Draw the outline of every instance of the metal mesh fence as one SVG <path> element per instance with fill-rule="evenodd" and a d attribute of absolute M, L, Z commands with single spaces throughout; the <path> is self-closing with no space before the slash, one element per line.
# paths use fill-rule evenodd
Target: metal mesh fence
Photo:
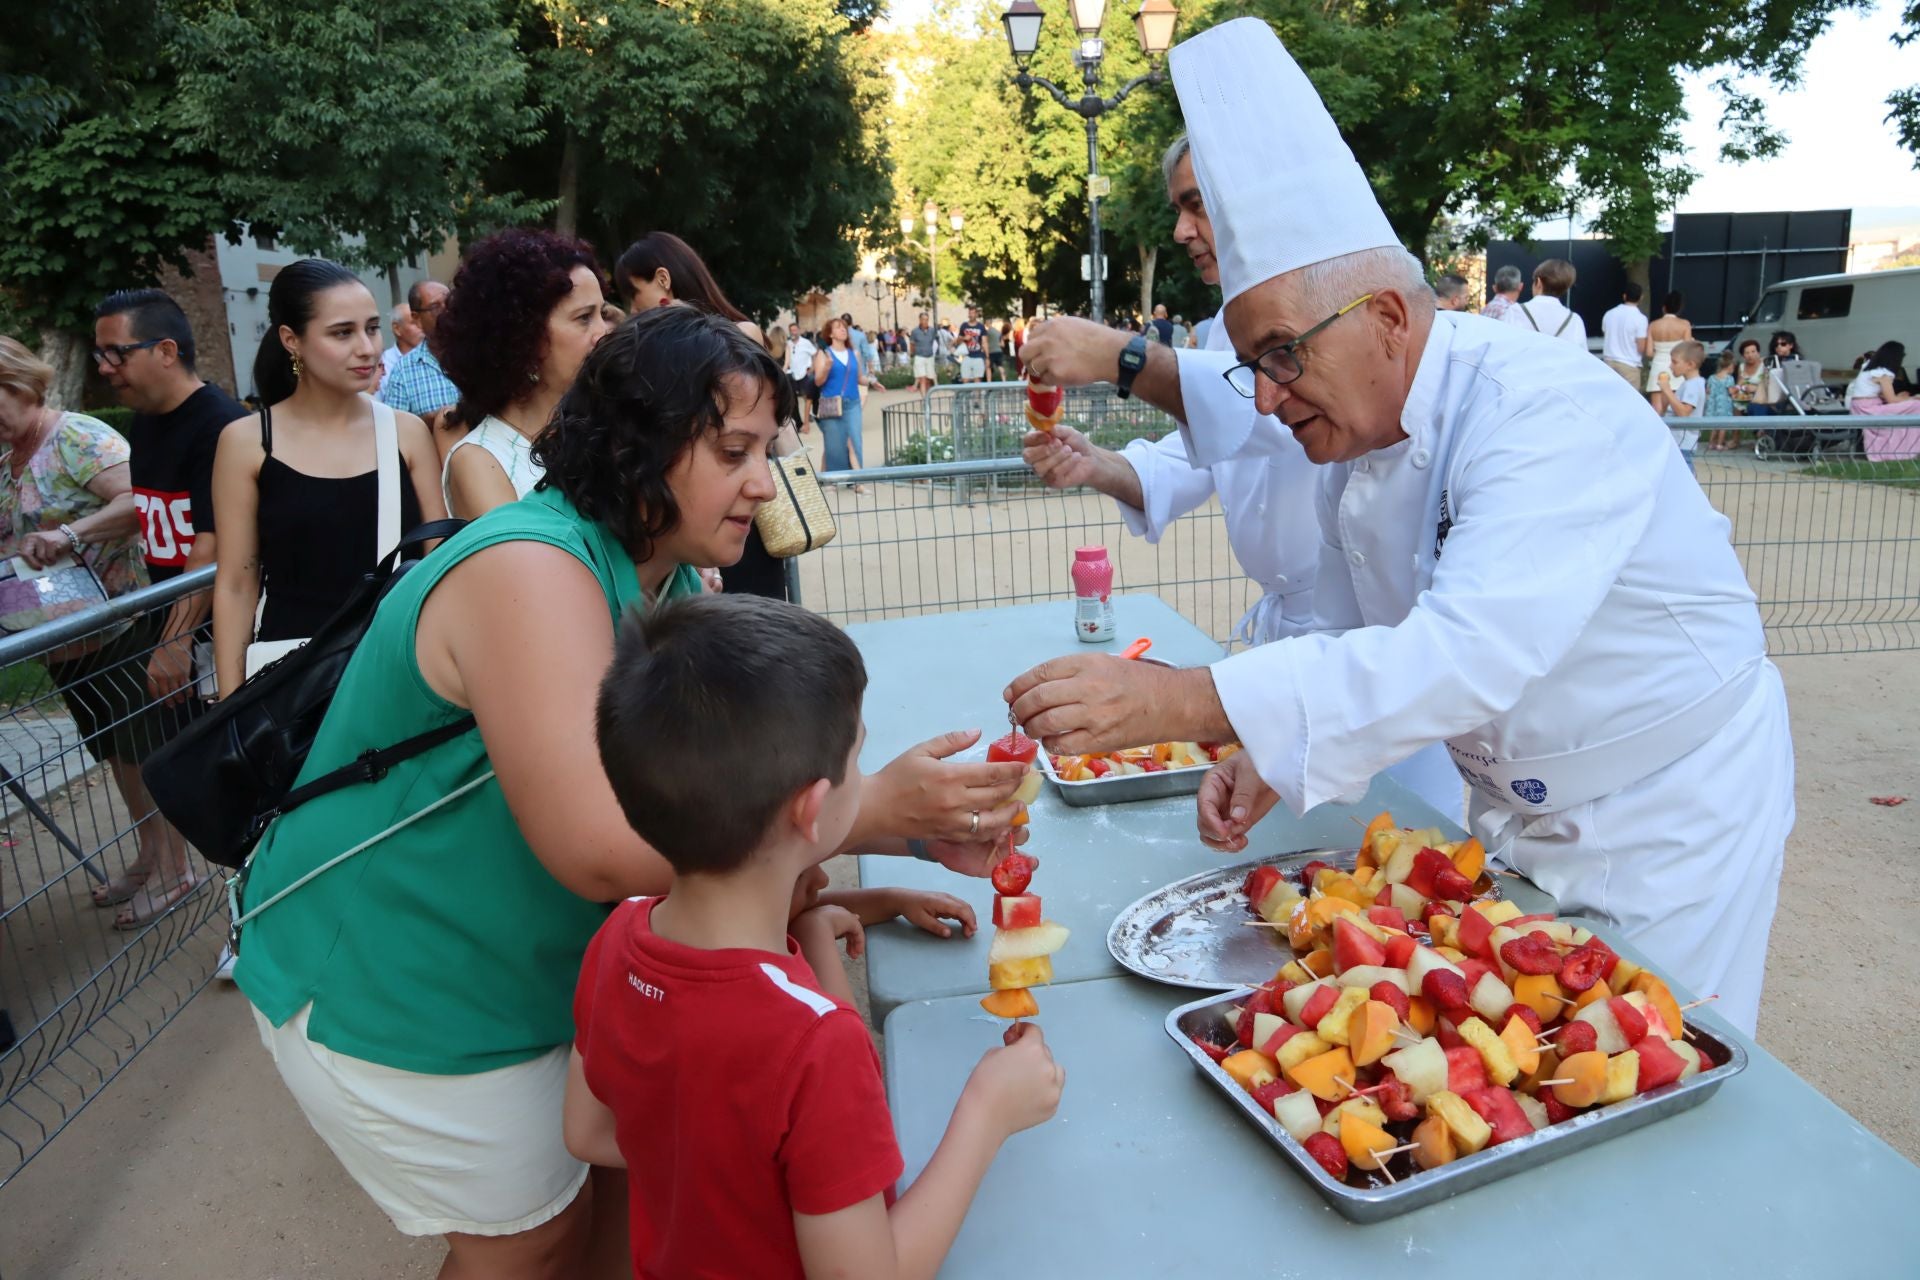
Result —
<path fill-rule="evenodd" d="M 159 705 L 148 695 L 148 664 L 172 602 L 211 584 L 210 568 L 0 643 L 0 1003 L 0 1186 L 21 1169 L 132 1059 L 211 977 L 224 933 L 224 899 L 217 880 L 156 812 L 140 780 L 138 761 L 182 722 L 185 704 Z M 155 867 L 147 896 L 100 908 L 92 897 L 139 865 Z M 115 927 L 122 913 L 134 923 Z"/>
<path fill-rule="evenodd" d="M 799 561 L 795 570 L 803 601 L 829 617 L 848 621 L 1066 597 L 1073 547 L 1103 543 L 1116 563 L 1116 590 L 1157 592 L 1222 643 L 1256 594 L 1231 554 L 1216 501 L 1174 525 L 1157 548 L 1129 534 L 1112 502 L 1088 491 L 1063 493 L 1044 490 L 1017 459 L 1024 426 L 1023 383 L 941 388 L 928 399 L 886 409 L 888 437 L 950 443 L 951 464 L 825 475 L 841 530 L 836 543 Z M 1757 593 L 1772 652 L 1782 656 L 1920 648 L 1920 459 L 1920 417 L 1823 417 L 1701 419 L 1695 472 L 1709 500 L 1731 520 L 1734 546 Z M 1167 416 L 1096 387 L 1070 400 L 1066 420 L 1103 435 L 1108 446 L 1173 429 Z M 868 492 L 847 491 L 858 480 Z"/>
<path fill-rule="evenodd" d="M 920 399 L 886 406 L 882 411 L 884 456 L 890 466 L 1018 457 L 1021 438 L 1028 430 L 1025 419 L 1026 385 L 1024 381 L 937 387 Z M 1158 437 L 1176 426 L 1168 415 L 1137 398 L 1120 398 L 1109 384 L 1067 389 L 1061 419 L 1088 435 L 1096 444 L 1115 449 L 1140 436 Z"/>

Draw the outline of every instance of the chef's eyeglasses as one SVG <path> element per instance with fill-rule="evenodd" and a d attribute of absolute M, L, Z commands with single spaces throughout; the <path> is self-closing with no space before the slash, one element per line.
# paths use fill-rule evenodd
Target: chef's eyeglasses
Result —
<path fill-rule="evenodd" d="M 134 352 L 154 347 L 167 339 L 158 338 L 135 343 L 98 345 L 92 347 L 92 356 L 95 361 L 117 369 L 124 364 L 127 356 Z"/>
<path fill-rule="evenodd" d="M 1257 392 L 1256 371 L 1278 385 L 1286 385 L 1298 379 L 1303 373 L 1299 350 L 1307 340 L 1370 300 L 1375 294 L 1369 293 L 1348 304 L 1295 338 L 1271 349 L 1252 360 L 1235 365 L 1223 374 L 1230 386 L 1243 397 L 1254 398 Z"/>

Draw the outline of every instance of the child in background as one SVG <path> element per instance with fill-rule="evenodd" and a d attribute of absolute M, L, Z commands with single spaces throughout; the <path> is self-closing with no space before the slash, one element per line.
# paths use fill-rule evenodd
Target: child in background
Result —
<path fill-rule="evenodd" d="M 1663 371 L 1658 375 L 1657 386 L 1652 396 L 1653 407 L 1668 419 L 1682 419 L 1704 415 L 1707 394 L 1706 381 L 1699 373 L 1705 358 L 1704 346 L 1694 339 L 1675 344 L 1670 357 L 1671 372 Z M 1691 472 L 1694 468 L 1694 455 L 1700 433 L 1697 428 L 1690 429 L 1676 425 L 1669 429 Z"/>
<path fill-rule="evenodd" d="M 628 821 L 674 868 L 670 895 L 620 904 L 587 949 L 575 1000 L 576 1035 L 563 1111 L 566 1145 L 581 1160 L 628 1169 L 632 1263 L 635 1276 L 933 1276 L 941 1265 L 987 1168 L 1007 1136 L 1052 1117 L 1065 1079 L 1034 1024 L 1015 1025 L 973 1070 L 940 1145 L 914 1185 L 896 1201 L 893 1186 L 903 1170 L 871 1037 L 848 999 L 835 940 L 857 932 L 851 913 L 837 904 L 804 907 L 818 865 L 844 841 L 859 807 L 864 664 L 845 633 L 800 607 L 748 595 L 681 598 L 624 623 L 596 706 L 600 757 Z"/>
<path fill-rule="evenodd" d="M 1734 380 L 1734 355 L 1729 351 L 1716 356 L 1706 356 L 1702 371 L 1706 387 L 1705 417 L 1732 417 L 1735 412 L 1733 396 Z M 1707 448 L 1712 451 L 1725 451 L 1731 447 L 1729 441 L 1733 433 L 1720 427 L 1711 432 Z"/>

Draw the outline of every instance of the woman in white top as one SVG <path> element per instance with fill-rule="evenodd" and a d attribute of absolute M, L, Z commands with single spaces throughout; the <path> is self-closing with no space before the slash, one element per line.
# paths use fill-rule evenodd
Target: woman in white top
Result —
<path fill-rule="evenodd" d="M 1685 305 L 1684 293 L 1674 291 L 1666 295 L 1662 303 L 1662 315 L 1648 326 L 1645 351 L 1650 360 L 1643 389 L 1650 396 L 1659 390 L 1659 379 L 1662 374 L 1672 374 L 1671 358 L 1673 350 L 1681 343 L 1693 339 L 1691 323 L 1680 315 Z"/>
<path fill-rule="evenodd" d="M 456 276 L 433 341 L 435 356 L 462 394 L 452 418 L 472 428 L 446 447 L 441 484 L 449 515 L 468 520 L 528 494 L 543 474 L 530 449 L 591 349 L 610 327 L 603 316 L 602 280 L 592 248 L 583 241 L 542 230 L 514 229 L 489 237 L 471 248 Z"/>
<path fill-rule="evenodd" d="M 1896 383 L 1902 379 L 1905 353 L 1903 343 L 1889 342 L 1862 358 L 1856 366 L 1857 374 L 1846 392 L 1851 412 L 1857 415 L 1920 415 L 1920 402 L 1912 392 L 1896 390 Z M 1900 461 L 1920 456 L 1920 428 L 1867 428 L 1863 432 L 1865 451 L 1870 461 Z"/>
<path fill-rule="evenodd" d="M 1577 277 L 1574 265 L 1563 259 L 1551 258 L 1542 261 L 1535 270 L 1533 281 L 1533 296 L 1528 302 L 1507 309 L 1501 317 L 1503 322 L 1565 341 L 1583 351 L 1587 351 L 1587 332 L 1583 319 L 1566 305 L 1566 299 Z"/>

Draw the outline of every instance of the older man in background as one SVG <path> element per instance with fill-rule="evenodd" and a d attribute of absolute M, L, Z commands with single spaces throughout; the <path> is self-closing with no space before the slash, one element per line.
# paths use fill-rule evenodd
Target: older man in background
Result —
<path fill-rule="evenodd" d="M 439 281 L 423 280 L 415 283 L 408 291 L 408 307 L 422 334 L 422 339 L 397 362 L 381 388 L 380 399 L 391 407 L 421 416 L 431 428 L 442 427 L 444 414 L 459 398 L 459 390 L 445 374 L 431 348 L 438 319 L 445 306 L 450 289 Z"/>
<path fill-rule="evenodd" d="M 1658 417 L 1600 361 L 1528 329 L 1438 313 L 1418 262 L 1403 249 L 1316 92 L 1265 23 L 1243 17 L 1177 46 L 1169 58 L 1214 236 L 1237 363 L 1226 379 L 1257 411 L 1252 430 L 1216 439 L 1197 416 L 1188 425 L 1195 463 L 1296 446 L 1323 469 L 1317 505 L 1323 549 L 1314 595 L 1317 632 L 1257 647 L 1203 668 L 1175 670 L 1083 653 L 1041 664 L 1006 690 L 1016 720 L 1054 751 L 1084 752 L 1160 740 L 1239 738 L 1247 749 L 1208 776 L 1198 801 L 1201 838 L 1224 851 L 1246 849 L 1249 828 L 1282 799 L 1295 811 L 1360 794 L 1380 768 L 1440 740 L 1473 790 L 1471 827 L 1492 854 L 1556 895 L 1565 912 L 1600 916 L 1688 988 L 1720 995 L 1722 1014 L 1749 1034 L 1755 1027 L 1786 839 L 1794 820 L 1793 753 L 1784 687 L 1767 654 L 1755 598 L 1729 542 L 1729 522 L 1708 504 Z M 1276 122 L 1285 122 L 1285 164 L 1267 163 Z"/>
<path fill-rule="evenodd" d="M 410 306 L 403 302 L 394 306 L 390 313 L 390 334 L 394 342 L 383 351 L 381 359 L 385 376 L 391 376 L 398 362 L 423 341 L 424 335 L 414 317 Z"/>

